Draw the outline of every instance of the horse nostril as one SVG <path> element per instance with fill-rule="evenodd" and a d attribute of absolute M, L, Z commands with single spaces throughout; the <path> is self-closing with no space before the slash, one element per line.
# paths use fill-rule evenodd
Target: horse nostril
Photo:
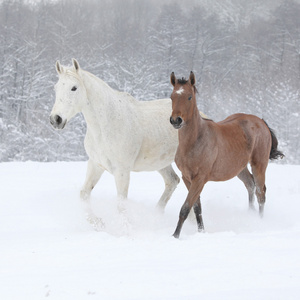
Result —
<path fill-rule="evenodd" d="M 180 125 L 182 122 L 183 121 L 181 117 L 177 117 L 176 122 L 177 125 Z"/>
<path fill-rule="evenodd" d="M 170 123 L 176 128 L 179 128 L 183 122 L 183 119 L 181 117 L 177 117 L 174 121 L 174 119 L 171 115 L 170 119 Z"/>
<path fill-rule="evenodd" d="M 53 127 L 57 129 L 62 129 L 64 128 L 67 121 L 68 120 L 61 119 L 63 118 L 58 115 L 51 115 L 50 118 L 50 122 Z"/>
<path fill-rule="evenodd" d="M 59 115 L 55 115 L 54 120 L 57 125 L 60 125 L 62 123 L 62 119 Z"/>

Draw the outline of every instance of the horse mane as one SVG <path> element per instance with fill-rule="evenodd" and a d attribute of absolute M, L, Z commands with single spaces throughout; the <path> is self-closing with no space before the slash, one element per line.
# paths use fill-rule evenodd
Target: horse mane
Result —
<path fill-rule="evenodd" d="M 205 117 L 200 114 L 201 118 L 204 120 L 213 122 L 215 121 L 211 119 L 205 116 Z"/>
<path fill-rule="evenodd" d="M 67 76 L 68 75 L 72 77 L 76 77 L 74 78 L 80 79 L 80 77 L 78 73 L 71 68 L 66 68 L 65 72 Z"/>
<path fill-rule="evenodd" d="M 63 74 L 67 75 L 68 76 L 73 77 L 79 80 L 81 80 L 81 78 L 77 71 L 71 66 L 67 66 L 61 65 L 60 73 Z"/>
<path fill-rule="evenodd" d="M 183 77 L 180 79 L 181 78 L 177 79 L 177 81 L 178 83 L 183 85 L 187 83 L 189 81 Z"/>

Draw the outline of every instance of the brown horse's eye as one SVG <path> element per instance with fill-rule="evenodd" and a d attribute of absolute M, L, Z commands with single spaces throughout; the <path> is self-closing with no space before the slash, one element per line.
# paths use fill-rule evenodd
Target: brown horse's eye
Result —
<path fill-rule="evenodd" d="M 190 96 L 189 95 L 188 100 L 191 100 L 192 98 L 192 96 Z"/>
<path fill-rule="evenodd" d="M 75 87 L 74 85 L 71 90 L 72 91 L 76 91 L 77 89 L 76 85 Z"/>

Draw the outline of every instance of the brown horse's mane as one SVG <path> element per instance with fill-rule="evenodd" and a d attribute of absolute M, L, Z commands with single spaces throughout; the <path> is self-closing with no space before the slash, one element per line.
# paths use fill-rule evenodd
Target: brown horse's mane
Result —
<path fill-rule="evenodd" d="M 205 117 L 204 117 L 200 115 L 203 120 L 214 122 L 215 121 L 209 118 Z"/>
<path fill-rule="evenodd" d="M 177 79 L 177 81 L 178 83 L 183 85 L 187 83 L 189 81 L 183 77 L 181 79 Z"/>

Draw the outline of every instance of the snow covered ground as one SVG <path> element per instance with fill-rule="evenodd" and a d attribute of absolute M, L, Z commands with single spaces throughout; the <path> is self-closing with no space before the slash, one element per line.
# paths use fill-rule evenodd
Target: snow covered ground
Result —
<path fill-rule="evenodd" d="M 155 206 L 163 190 L 163 181 L 158 173 L 132 173 L 129 197 L 125 204 L 126 210 L 122 216 L 117 208 L 116 190 L 112 176 L 106 173 L 101 179 L 92 194 L 93 208 L 106 224 L 102 232 L 96 232 L 84 220 L 79 199 L 79 192 L 85 176 L 86 163 L 42 163 L 28 162 L 24 163 L 0 163 L 0 299 L 143 299 L 265 299 L 300 299 L 300 166 L 270 164 L 267 173 L 267 200 L 264 219 L 260 219 L 257 214 L 248 211 L 247 194 L 243 184 L 237 179 L 222 183 L 210 183 L 206 185 L 202 194 L 202 205 L 206 233 L 198 233 L 195 221 L 191 219 L 184 224 L 180 239 L 176 240 L 171 236 L 176 226 L 179 210 L 188 192 L 181 181 L 163 215 L 156 213 Z"/>

